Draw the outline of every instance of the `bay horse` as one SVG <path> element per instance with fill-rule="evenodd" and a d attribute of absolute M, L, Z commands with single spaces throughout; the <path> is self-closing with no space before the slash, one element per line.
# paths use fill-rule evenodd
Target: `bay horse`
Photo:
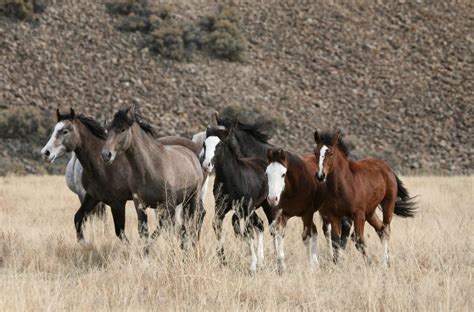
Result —
<path fill-rule="evenodd" d="M 325 201 L 319 210 L 324 222 L 331 224 L 331 237 L 333 241 L 334 253 L 334 258 L 337 262 L 341 231 L 341 219 L 345 216 L 352 218 L 354 222 L 356 247 L 363 254 L 365 259 L 368 260 L 364 236 L 364 225 L 366 220 L 375 229 L 384 247 L 384 265 L 389 267 L 389 249 L 388 242 L 390 238 L 390 224 L 394 213 L 402 217 L 414 217 L 417 208 L 415 203 L 402 182 L 384 161 L 376 159 L 367 159 L 355 161 L 349 160 L 345 143 L 342 140 L 339 130 L 331 141 L 326 139 L 315 130 L 314 137 L 316 145 L 313 153 L 318 161 L 316 178 L 325 184 L 327 193 Z M 383 221 L 376 215 L 376 209 L 380 204 L 383 214 Z"/>
<path fill-rule="evenodd" d="M 233 135 L 234 128 L 222 129 L 215 133 L 221 141 L 217 146 L 215 157 L 215 172 L 214 193 L 216 200 L 216 211 L 213 223 L 214 230 L 217 236 L 219 244 L 218 250 L 218 254 L 224 262 L 224 255 L 222 229 L 222 224 L 224 217 L 229 211 L 234 210 L 234 215 L 237 220 L 242 219 L 245 221 L 243 235 L 249 244 L 250 254 L 250 261 L 249 270 L 251 274 L 255 273 L 257 268 L 257 264 L 262 263 L 263 259 L 263 247 L 260 246 L 263 242 L 263 235 L 259 237 L 259 247 L 262 252 L 257 254 L 255 250 L 254 235 L 254 230 L 263 233 L 263 223 L 254 211 L 265 202 L 267 193 L 265 172 L 266 162 L 259 157 L 248 158 L 244 157 L 241 152 L 235 136 Z M 235 233 L 240 231 L 240 222 L 236 223 L 233 222 Z M 235 229 L 237 225 L 239 229 Z"/>
<path fill-rule="evenodd" d="M 174 215 L 176 204 L 183 204 L 184 222 L 181 227 L 181 245 L 182 249 L 188 249 L 190 240 L 193 244 L 198 239 L 205 212 L 199 194 L 201 190 L 203 179 L 203 173 L 196 153 L 185 147 L 178 145 L 164 145 L 156 140 L 156 135 L 152 127 L 144 121 L 135 109 L 128 108 L 117 112 L 108 130 L 108 137 L 102 149 L 102 159 L 109 164 L 114 164 L 119 155 L 124 155 L 131 169 L 131 173 L 127 180 L 135 203 L 142 209 L 149 207 L 162 210 L 162 217 L 151 238 L 156 238 L 167 220 Z"/>
<path fill-rule="evenodd" d="M 83 115 L 77 115 L 71 107 L 69 114 L 62 114 L 56 109 L 57 122 L 54 127 L 50 138 L 41 151 L 44 159 L 50 163 L 72 151 L 78 161 L 75 166 L 80 165 L 82 170 L 80 178 L 80 184 L 86 192 L 80 207 L 74 217 L 77 238 L 79 242 L 85 242 L 83 230 L 83 225 L 90 213 L 100 201 L 111 206 L 116 235 L 121 239 L 127 240 L 124 232 L 125 228 L 125 204 L 127 200 L 132 200 L 132 195 L 128 186 L 128 180 L 131 170 L 124 156 L 117 157 L 115 164 L 107 167 L 101 159 L 101 151 L 107 137 L 107 132 L 101 123 Z M 148 237 L 147 217 L 143 210 L 136 208 L 138 219 L 138 229 L 141 237 Z M 181 144 L 193 149 L 194 154 L 199 152 L 199 147 L 190 145 L 187 139 L 172 137 L 164 137 L 163 144 Z"/>

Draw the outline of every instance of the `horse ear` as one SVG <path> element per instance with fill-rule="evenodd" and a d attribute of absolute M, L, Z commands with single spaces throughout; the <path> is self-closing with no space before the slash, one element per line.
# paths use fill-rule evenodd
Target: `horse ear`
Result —
<path fill-rule="evenodd" d="M 279 157 L 282 161 L 286 161 L 286 155 L 283 149 L 280 148 L 278 151 Z"/>
<path fill-rule="evenodd" d="M 273 158 L 273 151 L 272 149 L 268 149 L 267 152 L 267 159 L 268 163 L 271 163 Z"/>
<path fill-rule="evenodd" d="M 135 113 L 133 105 L 132 107 L 129 107 L 126 111 L 127 117 L 131 120 L 135 120 Z"/>
<path fill-rule="evenodd" d="M 214 117 L 216 121 L 217 125 L 220 125 L 220 120 L 221 122 L 219 115 L 218 111 L 217 113 L 216 111 L 214 114 Z"/>
<path fill-rule="evenodd" d="M 56 111 L 57 121 L 59 122 L 61 117 L 59 109 L 59 107 Z"/>
<path fill-rule="evenodd" d="M 341 131 L 339 130 L 337 130 L 336 134 L 333 140 L 332 145 L 335 146 L 339 144 L 341 135 Z"/>
<path fill-rule="evenodd" d="M 75 113 L 74 109 L 70 108 L 70 117 L 72 121 L 75 117 Z"/>
<path fill-rule="evenodd" d="M 314 139 L 317 145 L 318 144 L 322 141 L 321 140 L 320 136 L 317 130 L 314 132 Z"/>

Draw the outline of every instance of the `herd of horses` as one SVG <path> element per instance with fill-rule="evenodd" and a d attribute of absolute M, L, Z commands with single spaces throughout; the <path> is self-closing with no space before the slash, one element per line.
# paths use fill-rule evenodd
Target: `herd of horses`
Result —
<path fill-rule="evenodd" d="M 353 160 L 340 133 L 314 133 L 315 149 L 302 156 L 269 144 L 268 124 L 264 122 L 246 123 L 238 120 L 238 116 L 226 117 L 215 116 L 217 126 L 209 127 L 191 139 L 171 136 L 161 138 L 133 107 L 117 112 L 108 127 L 85 115 L 76 115 L 72 108 L 66 115 L 57 111 L 57 120 L 49 140 L 41 152 L 46 161 L 52 162 L 57 158 L 73 151 L 65 176 L 69 187 L 79 195 L 81 206 L 73 217 L 78 241 L 84 242 L 83 224 L 94 209 L 103 213 L 105 204 L 111 207 L 116 235 L 125 241 L 125 205 L 128 200 L 133 200 L 137 214 L 139 235 L 149 243 L 157 238 L 164 229 L 175 226 L 179 229 L 181 246 L 185 251 L 193 247 L 198 240 L 205 215 L 204 201 L 210 173 L 215 172 L 213 190 L 215 201 L 215 215 L 212 223 L 218 242 L 217 252 L 222 262 L 226 262 L 224 251 L 223 220 L 228 212 L 232 211 L 232 224 L 235 234 L 247 240 L 250 251 L 250 273 L 255 272 L 264 259 L 264 223 L 255 210 L 261 207 L 268 221 L 275 246 L 278 271 L 285 272 L 284 233 L 288 218 L 300 217 L 303 223 L 302 238 L 306 246 L 311 266 L 318 263 L 317 228 L 313 220 L 314 213 L 318 211 L 323 221 L 323 229 L 332 259 L 337 263 L 341 249 L 346 246 L 353 223 L 354 227 L 352 237 L 357 248 L 368 262 L 364 238 L 365 220 L 374 227 L 384 246 L 384 265 L 389 266 L 389 251 L 390 225 L 393 214 L 403 217 L 413 217 L 416 211 L 416 204 L 398 177 L 384 161 L 375 159 Z M 150 236 L 145 208 L 154 208 L 158 219 L 156 228 Z M 376 212 L 378 206 L 382 211 L 382 221 Z"/>

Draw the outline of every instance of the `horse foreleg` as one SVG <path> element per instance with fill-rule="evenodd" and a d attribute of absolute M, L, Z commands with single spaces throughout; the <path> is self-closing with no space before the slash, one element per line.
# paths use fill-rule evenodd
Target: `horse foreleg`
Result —
<path fill-rule="evenodd" d="M 312 267 L 319 264 L 317 253 L 317 230 L 315 225 L 313 221 L 313 214 L 303 217 L 304 228 L 302 237 L 305 244 L 307 248 L 309 259 L 310 266 Z"/>
<path fill-rule="evenodd" d="M 254 227 L 257 233 L 257 264 L 262 267 L 264 260 L 264 225 L 262 219 L 255 213 L 257 212 L 253 212 L 251 216 L 252 220 L 253 227 Z"/>
<path fill-rule="evenodd" d="M 80 207 L 76 213 L 75 212 L 74 221 L 76 232 L 78 242 L 86 242 L 84 237 L 83 230 L 83 225 L 88 215 L 92 210 L 99 202 L 98 200 L 94 199 L 87 193 L 86 194 L 82 203 Z"/>
<path fill-rule="evenodd" d="M 258 260 L 255 248 L 254 232 L 254 228 L 253 223 L 251 219 L 253 218 L 251 214 L 250 216 L 246 218 L 245 223 L 244 236 L 248 243 L 250 252 L 250 260 L 249 271 L 252 275 L 256 273 L 257 266 L 257 262 Z"/>
<path fill-rule="evenodd" d="M 133 200 L 137 215 L 138 221 L 138 230 L 140 238 L 145 239 L 145 240 L 148 238 L 149 234 L 148 230 L 147 215 L 145 209 L 146 208 L 142 201 L 139 199 L 137 194 L 133 194 Z"/>
<path fill-rule="evenodd" d="M 347 243 L 348 239 L 352 225 L 352 221 L 350 218 L 346 217 L 344 217 L 343 219 L 342 217 L 341 228 L 341 242 L 340 240 L 341 249 L 345 250 Z"/>
<path fill-rule="evenodd" d="M 119 202 L 111 205 L 111 209 L 114 222 L 116 236 L 120 238 L 123 241 L 128 242 L 128 240 L 126 236 L 125 235 L 125 202 Z"/>
<path fill-rule="evenodd" d="M 332 217 L 330 221 L 330 239 L 332 254 L 332 256 L 334 263 L 337 263 L 339 258 L 340 245 L 341 229 L 341 220 L 335 217 Z"/>
<path fill-rule="evenodd" d="M 218 212 L 220 211 L 216 211 L 212 225 L 217 238 L 217 254 L 220 260 L 223 265 L 226 265 L 226 262 L 224 252 L 224 240 L 223 229 L 222 227 L 225 214 L 222 214 Z"/>
<path fill-rule="evenodd" d="M 284 250 L 284 231 L 288 217 L 282 213 L 278 217 L 274 229 L 274 242 L 276 254 L 277 262 L 277 268 L 279 273 L 282 274 L 286 269 Z"/>

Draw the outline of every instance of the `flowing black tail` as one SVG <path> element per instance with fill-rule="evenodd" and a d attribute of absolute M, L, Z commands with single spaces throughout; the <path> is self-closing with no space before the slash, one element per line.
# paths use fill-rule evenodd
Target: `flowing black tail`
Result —
<path fill-rule="evenodd" d="M 395 175 L 397 184 L 397 200 L 395 206 L 394 213 L 399 216 L 406 218 L 407 217 L 414 217 L 416 210 L 417 210 L 416 203 L 414 200 L 414 197 L 410 197 L 407 190 L 404 186 L 401 180 Z"/>

